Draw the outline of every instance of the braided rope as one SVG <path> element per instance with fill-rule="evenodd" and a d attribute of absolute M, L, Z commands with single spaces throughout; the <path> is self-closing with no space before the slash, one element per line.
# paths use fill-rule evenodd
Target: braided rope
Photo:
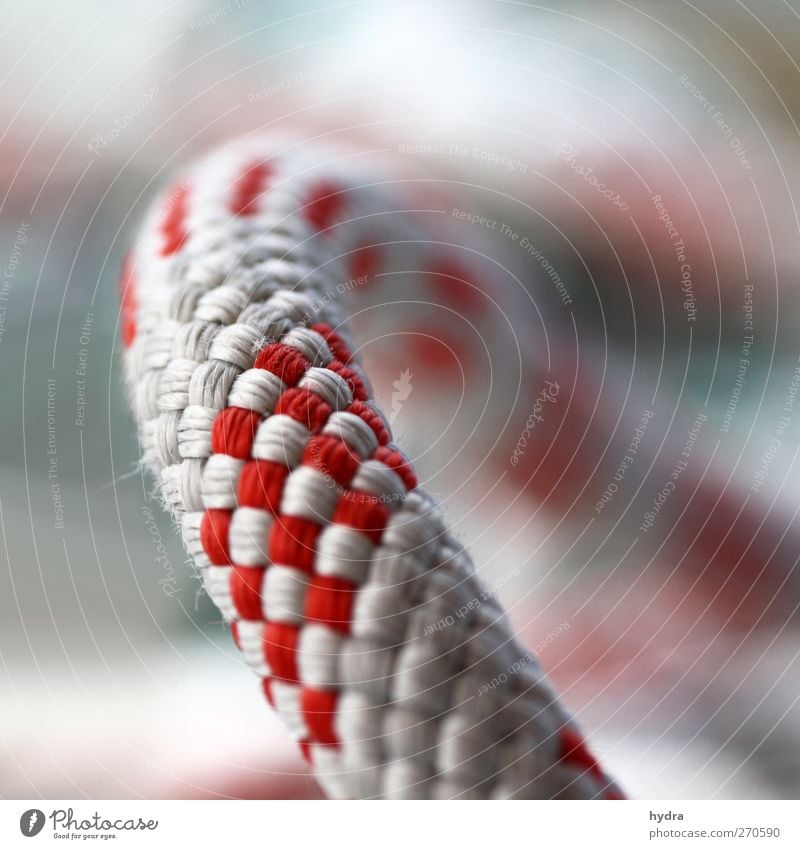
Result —
<path fill-rule="evenodd" d="M 233 145 L 202 162 L 155 204 L 126 262 L 121 283 L 125 379 L 136 415 L 145 463 L 157 477 L 165 504 L 176 520 L 209 594 L 231 626 L 234 639 L 329 796 L 337 798 L 620 798 L 620 791 L 602 770 L 537 665 L 516 641 L 498 603 L 481 586 L 468 553 L 450 533 L 434 500 L 420 487 L 410 464 L 392 442 L 389 426 L 374 402 L 340 317 L 349 274 L 370 262 L 372 246 L 380 244 L 387 266 L 402 260 L 423 269 L 441 261 L 448 249 L 414 213 L 425 196 L 378 173 L 366 179 L 348 156 L 329 163 L 261 139 Z"/>

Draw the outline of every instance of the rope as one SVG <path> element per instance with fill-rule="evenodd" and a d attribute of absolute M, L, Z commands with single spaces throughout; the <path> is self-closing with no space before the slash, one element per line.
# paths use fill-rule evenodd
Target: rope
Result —
<path fill-rule="evenodd" d="M 593 757 L 575 723 L 556 698 L 536 661 L 518 644 L 496 599 L 481 586 L 467 550 L 450 533 L 435 500 L 419 486 L 412 466 L 397 447 L 356 358 L 342 315 L 352 275 L 372 263 L 378 245 L 386 268 L 406 264 L 424 269 L 455 259 L 443 229 L 417 213 L 430 205 L 427 193 L 378 170 L 364 173 L 350 152 L 283 149 L 275 140 L 256 139 L 231 145 L 195 166 L 156 202 L 125 262 L 122 279 L 122 330 L 126 384 L 137 419 L 144 462 L 157 478 L 165 505 L 176 519 L 208 593 L 229 623 L 237 645 L 328 795 L 335 798 L 621 798 L 621 792 Z"/>

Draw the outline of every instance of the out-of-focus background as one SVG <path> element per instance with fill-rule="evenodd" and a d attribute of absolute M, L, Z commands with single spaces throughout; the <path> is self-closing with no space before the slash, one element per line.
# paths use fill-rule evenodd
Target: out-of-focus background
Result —
<path fill-rule="evenodd" d="M 0 250 L 1 473 L 0 794 L 5 797 L 304 797 L 320 795 L 185 562 L 178 539 L 139 467 L 136 440 L 120 384 L 118 277 L 123 251 L 154 192 L 190 158 L 235 136 L 274 130 L 386 152 L 404 174 L 417 172 L 457 198 L 448 214 L 516 283 L 494 311 L 464 288 L 432 284 L 423 304 L 359 323 L 363 359 L 399 437 L 518 627 L 584 725 L 594 747 L 632 796 L 671 798 L 797 797 L 800 792 L 800 648 L 798 641 L 800 386 L 800 5 L 794 0 L 631 0 L 360 2 L 179 0 L 174 3 L 35 0 L 9 9 L 0 24 L 2 231 Z M 361 296 L 369 306 L 398 295 L 391 281 L 376 280 Z M 490 410 L 483 406 L 491 361 L 495 388 Z"/>

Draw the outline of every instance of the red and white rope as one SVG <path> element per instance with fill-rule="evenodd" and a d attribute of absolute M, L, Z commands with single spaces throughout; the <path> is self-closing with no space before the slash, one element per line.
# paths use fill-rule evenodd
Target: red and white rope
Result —
<path fill-rule="evenodd" d="M 145 463 L 158 478 L 165 505 L 176 518 L 208 592 L 231 626 L 235 640 L 328 794 L 336 798 L 620 798 L 620 791 L 600 767 L 532 657 L 518 644 L 497 602 L 481 586 L 468 553 L 449 531 L 436 503 L 419 485 L 410 463 L 395 445 L 342 324 L 349 282 L 379 244 L 383 262 L 430 269 L 449 259 L 445 226 L 421 214 L 430 196 L 384 171 L 357 168 L 358 158 L 338 151 L 299 151 L 259 138 L 231 146 L 195 166 L 157 201 L 125 263 L 122 290 L 126 383 L 136 413 Z"/>

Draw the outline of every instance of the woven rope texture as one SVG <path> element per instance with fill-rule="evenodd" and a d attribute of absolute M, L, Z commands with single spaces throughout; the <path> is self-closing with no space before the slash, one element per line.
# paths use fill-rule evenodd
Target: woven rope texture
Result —
<path fill-rule="evenodd" d="M 177 521 L 207 591 L 230 625 L 235 640 L 329 797 L 341 798 L 620 798 L 620 791 L 599 765 L 532 657 L 517 642 L 497 601 L 481 586 L 467 551 L 449 531 L 438 505 L 418 484 L 414 469 L 394 443 L 343 322 L 351 283 L 380 256 L 381 272 L 400 266 L 421 269 L 452 259 L 445 229 L 419 212 L 432 204 L 423 183 L 392 179 L 390 170 L 357 168 L 359 157 L 339 151 L 298 152 L 266 138 L 231 145 L 190 169 L 157 200 L 125 262 L 121 286 L 125 378 L 137 421 L 145 464 L 156 476 L 165 505 Z"/>

